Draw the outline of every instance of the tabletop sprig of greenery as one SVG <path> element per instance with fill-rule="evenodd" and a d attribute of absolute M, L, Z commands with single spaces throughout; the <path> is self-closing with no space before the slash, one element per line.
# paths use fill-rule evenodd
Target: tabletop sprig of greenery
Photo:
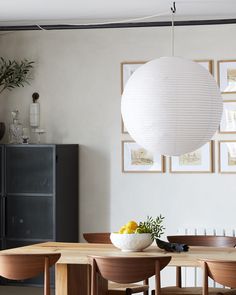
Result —
<path fill-rule="evenodd" d="M 29 75 L 30 71 L 33 67 L 33 61 L 29 61 L 26 59 L 22 60 L 19 62 L 15 61 L 17 60 L 10 61 L 12 60 L 6 60 L 2 57 L 0 57 L 0 93 L 4 91 L 6 89 L 11 90 L 16 87 L 24 87 L 24 84 L 29 84 L 29 80 L 31 79 Z"/>
<path fill-rule="evenodd" d="M 148 216 L 147 215 L 147 220 L 143 222 L 140 222 L 138 227 L 137 232 L 142 233 L 150 233 L 151 235 L 152 240 L 154 240 L 158 238 L 163 234 L 165 229 L 162 223 L 164 219 L 165 218 L 161 215 L 155 218 Z"/>

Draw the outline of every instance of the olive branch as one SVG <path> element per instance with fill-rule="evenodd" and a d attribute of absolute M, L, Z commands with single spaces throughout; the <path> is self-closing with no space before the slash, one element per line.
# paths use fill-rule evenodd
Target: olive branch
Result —
<path fill-rule="evenodd" d="M 30 71 L 33 67 L 33 61 L 29 61 L 25 59 L 19 62 L 15 60 L 11 61 L 12 60 L 6 60 L 2 57 L 0 57 L 0 93 L 2 93 L 5 89 L 12 90 L 13 88 L 20 87 L 24 87 L 25 84 L 29 84 L 29 80 L 31 79 L 29 75 Z"/>
<path fill-rule="evenodd" d="M 160 216 L 158 216 L 154 219 L 153 217 L 147 216 L 147 221 L 141 222 L 140 222 L 138 227 L 136 231 L 139 233 L 150 233 L 151 235 L 152 240 L 154 240 L 158 238 L 163 234 L 165 229 L 162 223 L 165 217 L 164 218 L 161 214 Z"/>

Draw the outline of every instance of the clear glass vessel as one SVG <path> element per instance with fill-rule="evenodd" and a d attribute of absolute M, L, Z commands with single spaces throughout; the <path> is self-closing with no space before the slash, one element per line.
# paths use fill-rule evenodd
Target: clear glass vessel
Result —
<path fill-rule="evenodd" d="M 23 127 L 21 123 L 19 121 L 19 111 L 17 110 L 13 111 L 12 110 L 11 116 L 12 114 L 12 122 L 9 127 L 9 142 L 13 144 L 20 143 L 22 142 Z"/>

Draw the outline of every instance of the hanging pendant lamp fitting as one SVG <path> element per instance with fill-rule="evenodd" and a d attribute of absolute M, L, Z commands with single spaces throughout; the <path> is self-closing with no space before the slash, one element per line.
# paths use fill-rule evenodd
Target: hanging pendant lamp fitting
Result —
<path fill-rule="evenodd" d="M 156 152 L 161 155 L 172 156 L 177 156 L 194 151 L 212 139 L 220 123 L 223 109 L 223 102 L 219 88 L 213 76 L 202 66 L 195 62 L 179 57 L 170 56 L 172 57 L 162 57 L 151 61 L 138 68 L 132 75 L 126 84 L 122 97 L 121 106 L 121 111 L 125 127 L 133 139 L 144 148 L 152 152 Z M 172 54 L 174 51 L 174 42 L 172 42 Z M 176 9 L 174 4 L 172 14 Z M 173 30 L 172 32 L 172 41 L 173 39 Z"/>
<path fill-rule="evenodd" d="M 176 13 L 176 6 L 174 1 L 173 3 L 173 7 L 171 7 L 171 10 L 173 14 Z"/>
<path fill-rule="evenodd" d="M 121 111 L 124 123 L 132 138 L 139 144 L 146 149 L 153 152 L 157 152 L 162 155 L 173 156 L 184 154 L 198 149 L 212 138 L 218 127 L 221 119 L 223 105 L 219 88 L 210 73 L 200 65 L 192 61 L 178 57 L 161 57 L 161 58 L 151 61 L 142 66 L 135 71 L 127 83 L 122 96 Z"/>

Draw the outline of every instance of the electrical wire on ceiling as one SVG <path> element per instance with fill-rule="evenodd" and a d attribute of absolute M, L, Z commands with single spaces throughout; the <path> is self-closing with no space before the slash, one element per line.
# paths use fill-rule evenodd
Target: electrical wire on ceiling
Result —
<path fill-rule="evenodd" d="M 84 26 L 99 25 L 106 25 L 117 24 L 126 23 L 130 23 L 138 21 L 141 21 L 154 18 L 157 17 L 163 16 L 170 15 L 170 13 L 169 11 L 165 11 L 167 12 L 157 13 L 150 15 L 142 17 L 127 19 L 118 20 L 114 21 L 102 22 L 81 23 L 61 23 L 60 25 L 80 26 Z M 46 30 L 46 29 L 39 25 L 40 24 L 35 24 L 38 28 L 42 30 Z"/>
<path fill-rule="evenodd" d="M 85 22 L 79 23 L 71 21 L 54 25 L 48 24 L 41 24 L 37 23 L 21 25 L 12 26 L 2 25 L 0 21 L 0 30 L 11 30 L 12 27 L 14 31 L 15 30 L 35 30 L 35 28 L 44 31 L 60 29 L 78 29 L 101 28 L 122 28 L 139 27 L 162 26 L 166 26 L 171 24 L 167 21 L 157 22 L 144 22 L 147 20 L 163 16 L 168 16 L 172 17 L 172 28 L 173 26 L 173 16 L 174 14 L 171 8 L 172 13 L 169 11 L 157 12 L 147 16 L 125 19 L 110 20 L 99 22 Z M 236 19 L 233 15 L 230 19 L 224 19 L 202 20 L 196 20 L 176 21 L 174 25 L 182 25 L 180 26 L 189 25 L 197 25 L 228 24 L 236 23 Z M 178 5 L 183 6 L 197 4 L 201 5 L 205 5 L 210 3 L 213 6 L 217 5 L 221 0 L 178 0 L 173 3 L 173 10 L 176 2 Z M 236 3 L 236 0 L 223 0 L 228 2 Z"/>

